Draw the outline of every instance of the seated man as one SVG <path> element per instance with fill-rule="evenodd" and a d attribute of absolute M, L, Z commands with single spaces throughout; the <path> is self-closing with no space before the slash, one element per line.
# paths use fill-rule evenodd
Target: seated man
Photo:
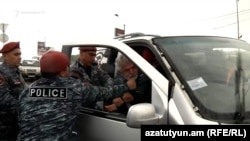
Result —
<path fill-rule="evenodd" d="M 137 88 L 135 90 L 131 90 L 124 93 L 123 96 L 116 98 L 107 100 L 104 107 L 105 110 L 111 112 L 118 112 L 126 115 L 130 106 L 131 105 L 145 102 L 150 103 L 151 101 L 151 81 L 145 74 L 140 71 L 138 67 L 134 65 L 134 63 L 124 56 L 122 55 L 121 55 L 117 57 L 116 63 L 116 67 L 118 71 L 118 73 L 116 77 L 115 78 L 115 84 L 120 84 L 125 83 L 128 79 L 132 78 L 136 79 Z"/>

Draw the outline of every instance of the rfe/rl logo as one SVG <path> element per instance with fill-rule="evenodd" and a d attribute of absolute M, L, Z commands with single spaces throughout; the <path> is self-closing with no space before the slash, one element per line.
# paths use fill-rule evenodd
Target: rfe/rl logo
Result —
<path fill-rule="evenodd" d="M 67 97 L 67 88 L 64 88 L 57 87 L 53 88 L 29 88 L 29 92 L 30 96 L 29 94 L 30 97 L 39 98 L 54 99 L 66 99 Z"/>

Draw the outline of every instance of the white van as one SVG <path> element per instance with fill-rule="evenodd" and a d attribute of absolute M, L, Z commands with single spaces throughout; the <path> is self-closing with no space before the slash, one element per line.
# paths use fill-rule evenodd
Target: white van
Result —
<path fill-rule="evenodd" d="M 106 63 L 100 65 L 105 69 L 113 76 L 115 71 L 114 64 L 114 60 L 118 53 L 124 54 L 136 64 L 151 80 L 152 88 L 151 93 L 152 99 L 151 103 L 142 103 L 131 106 L 126 116 L 119 113 L 110 113 L 102 110 L 87 108 L 82 108 L 76 124 L 76 129 L 78 133 L 84 140 L 101 141 L 141 141 L 141 125 L 204 125 L 239 124 L 250 124 L 250 96 L 249 92 L 250 84 L 250 50 L 249 46 L 246 42 L 236 39 L 224 37 L 210 36 L 178 36 L 164 37 L 152 35 L 138 34 L 131 34 L 118 37 L 115 39 L 94 39 L 65 43 L 62 48 L 62 52 L 66 53 L 69 57 L 74 56 L 73 50 L 77 50 L 77 46 L 94 46 L 102 48 L 106 48 L 105 58 L 107 58 Z M 161 66 L 162 70 L 158 70 L 145 60 L 141 54 L 144 49 L 149 49 L 154 55 Z"/>

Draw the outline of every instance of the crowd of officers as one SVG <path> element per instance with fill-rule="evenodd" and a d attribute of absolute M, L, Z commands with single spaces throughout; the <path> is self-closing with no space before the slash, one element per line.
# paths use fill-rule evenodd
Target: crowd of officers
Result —
<path fill-rule="evenodd" d="M 128 59 L 121 55 L 117 61 L 118 73 L 117 78 L 110 77 L 107 72 L 101 69 L 95 61 L 97 47 L 79 47 L 79 59 L 69 68 L 69 57 L 63 53 L 56 51 L 49 51 L 42 56 L 40 60 L 40 68 L 42 77 L 29 85 L 26 84 L 18 68 L 21 62 L 21 51 L 19 42 L 9 42 L 4 45 L 0 51 L 4 60 L 0 67 L 0 141 L 42 140 L 59 141 L 77 140 L 77 136 L 72 132 L 74 127 L 75 121 L 80 107 L 97 108 L 96 102 L 101 100 L 106 102 L 103 110 L 110 112 L 119 112 L 126 114 L 130 105 L 142 102 L 151 102 L 150 93 L 151 84 L 149 79 Z"/>

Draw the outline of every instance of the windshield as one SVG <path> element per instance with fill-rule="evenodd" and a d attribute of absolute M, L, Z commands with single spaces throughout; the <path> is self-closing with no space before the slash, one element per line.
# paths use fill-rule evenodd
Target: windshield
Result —
<path fill-rule="evenodd" d="M 187 36 L 185 37 L 164 37 L 155 39 L 154 42 L 163 50 L 166 57 L 172 64 L 173 68 L 186 86 L 189 95 L 194 104 L 198 107 L 200 113 L 204 118 L 212 120 L 219 121 L 226 123 L 239 122 L 244 123 L 249 122 L 250 106 L 250 96 L 249 92 L 250 86 L 250 46 L 246 42 L 235 39 L 219 37 L 207 37 L 195 36 L 196 37 Z"/>

